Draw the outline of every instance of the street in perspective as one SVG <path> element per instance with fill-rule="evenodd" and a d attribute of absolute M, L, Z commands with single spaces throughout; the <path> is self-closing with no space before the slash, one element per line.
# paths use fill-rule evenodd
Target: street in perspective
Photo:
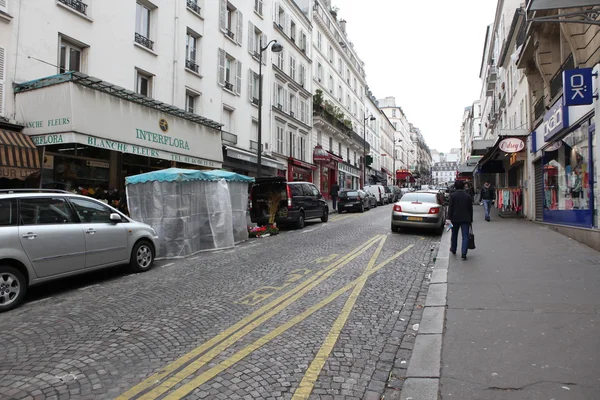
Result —
<path fill-rule="evenodd" d="M 175 400 L 179 399 L 358 400 L 600 400 L 600 140 L 595 131 L 595 112 L 600 106 L 600 0 L 463 0 L 431 3 L 384 0 L 367 4 L 358 0 L 60 0 L 50 1 L 0 0 L 0 400 Z"/>

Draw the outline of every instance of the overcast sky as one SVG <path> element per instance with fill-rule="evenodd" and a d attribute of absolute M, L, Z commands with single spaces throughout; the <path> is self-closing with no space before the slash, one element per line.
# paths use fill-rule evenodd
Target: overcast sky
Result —
<path fill-rule="evenodd" d="M 338 17 L 346 20 L 349 39 L 353 42 L 360 58 L 365 62 L 368 83 L 373 93 L 378 99 L 388 96 L 395 96 L 397 105 L 402 107 L 410 122 L 420 128 L 430 148 L 445 152 L 454 147 L 460 147 L 460 128 L 464 108 L 479 98 L 481 83 L 479 76 L 486 26 L 493 23 L 497 0 L 332 0 L 340 9 Z"/>

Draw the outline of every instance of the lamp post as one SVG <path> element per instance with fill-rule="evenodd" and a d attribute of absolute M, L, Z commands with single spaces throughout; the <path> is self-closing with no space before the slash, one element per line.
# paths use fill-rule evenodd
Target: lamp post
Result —
<path fill-rule="evenodd" d="M 261 177 L 262 151 L 262 100 L 263 86 L 262 63 L 262 56 L 264 51 L 266 51 L 272 42 L 271 50 L 274 52 L 280 52 L 283 50 L 283 46 L 274 39 L 267 43 L 264 47 L 260 47 L 259 56 L 259 86 L 258 109 L 258 135 L 257 142 L 258 140 L 257 163 L 257 177 Z"/>
<path fill-rule="evenodd" d="M 370 116 L 364 118 L 363 125 L 363 190 L 366 185 L 366 121 L 368 120 L 373 121 L 377 119 L 371 114 Z"/>

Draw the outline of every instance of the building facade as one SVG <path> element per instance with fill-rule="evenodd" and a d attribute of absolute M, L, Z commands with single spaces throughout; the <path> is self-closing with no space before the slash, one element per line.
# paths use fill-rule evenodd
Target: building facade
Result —
<path fill-rule="evenodd" d="M 453 161 L 441 161 L 433 164 L 431 173 L 432 179 L 432 183 L 436 185 L 443 185 L 453 183 L 456 178 L 458 163 Z"/>

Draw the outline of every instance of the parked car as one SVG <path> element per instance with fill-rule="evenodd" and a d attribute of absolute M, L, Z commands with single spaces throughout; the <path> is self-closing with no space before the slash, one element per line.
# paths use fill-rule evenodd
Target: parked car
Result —
<path fill-rule="evenodd" d="M 391 193 L 391 202 L 393 203 L 399 200 L 401 196 L 401 192 L 399 187 L 391 185 L 386 187 L 389 188 L 389 189 Z"/>
<path fill-rule="evenodd" d="M 378 204 L 378 201 L 374 194 L 368 191 L 364 191 L 369 201 L 370 207 L 371 208 L 376 208 Z"/>
<path fill-rule="evenodd" d="M 383 186 L 385 193 L 385 195 L 387 199 L 387 203 L 390 204 L 394 202 L 394 194 L 391 186 Z"/>
<path fill-rule="evenodd" d="M 309 182 L 288 182 L 282 177 L 265 177 L 257 179 L 251 189 L 250 211 L 251 221 L 260 225 L 266 225 L 269 221 L 269 207 L 275 199 L 278 203 L 272 211 L 276 213 L 275 222 L 279 225 L 293 225 L 299 229 L 304 228 L 306 219 L 319 219 L 323 222 L 327 222 L 329 215 L 328 204 L 316 186 Z"/>
<path fill-rule="evenodd" d="M 363 190 L 370 192 L 376 197 L 378 206 L 379 205 L 383 205 L 387 203 L 388 203 L 388 197 L 385 192 L 383 185 L 366 185 Z"/>
<path fill-rule="evenodd" d="M 69 276 L 122 264 L 128 264 L 134 272 L 143 272 L 152 268 L 158 244 L 158 235 L 151 226 L 132 220 L 114 208 L 94 199 L 60 190 L 40 189 L 16 189 L 12 190 L 0 190 L 0 272 L 0 312 L 12 309 L 22 302 L 28 287 L 45 282 Z"/>
<path fill-rule="evenodd" d="M 338 212 L 341 213 L 353 210 L 363 212 L 371 208 L 371 201 L 365 192 L 361 190 L 354 190 L 350 191 L 343 191 L 339 192 L 338 207 Z"/>
<path fill-rule="evenodd" d="M 445 225 L 446 217 L 446 208 L 443 203 L 443 196 L 439 193 L 433 193 L 426 191 L 415 191 L 417 192 L 406 193 L 399 202 L 395 203 L 392 210 L 391 223 L 391 231 L 398 232 L 400 228 L 418 228 L 435 229 L 438 234 L 442 234 Z"/>

